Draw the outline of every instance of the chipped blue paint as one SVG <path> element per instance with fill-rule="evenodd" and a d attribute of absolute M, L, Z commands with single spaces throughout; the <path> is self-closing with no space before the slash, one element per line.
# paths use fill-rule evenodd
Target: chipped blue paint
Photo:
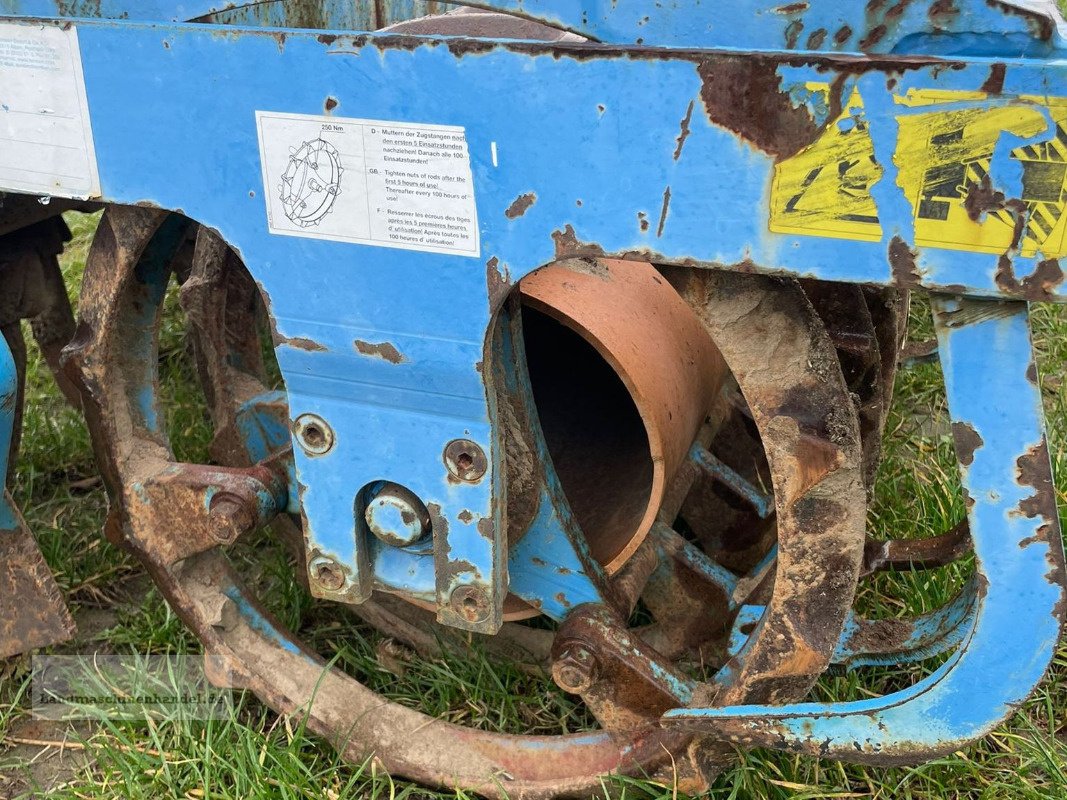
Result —
<path fill-rule="evenodd" d="M 605 599 L 602 589 L 605 579 L 596 562 L 589 556 L 585 543 L 568 509 L 553 501 L 550 493 L 546 491 L 542 494 L 537 514 L 527 533 L 510 549 L 509 560 L 510 589 L 513 593 L 532 604 L 551 619 L 562 620 L 574 608 L 584 603 L 604 603 Z"/>
<path fill-rule="evenodd" d="M 712 559 L 696 546 L 685 540 L 662 522 L 656 521 L 653 525 L 649 534 L 657 549 L 659 564 L 655 573 L 666 581 L 679 563 L 700 576 L 703 581 L 718 588 L 728 600 L 728 609 L 733 610 L 732 596 L 737 586 L 738 576 Z"/>

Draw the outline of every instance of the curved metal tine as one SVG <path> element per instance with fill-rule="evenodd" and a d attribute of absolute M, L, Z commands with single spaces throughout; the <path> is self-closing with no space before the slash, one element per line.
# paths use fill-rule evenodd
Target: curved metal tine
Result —
<path fill-rule="evenodd" d="M 1060 634 L 1065 604 L 1064 559 L 1026 304 L 934 297 L 934 308 L 955 441 L 968 503 L 968 517 L 975 547 L 978 590 L 973 625 L 955 654 L 933 674 L 905 690 L 870 700 L 843 703 L 675 709 L 664 716 L 663 723 L 703 731 L 727 740 L 861 763 L 881 764 L 915 762 L 947 754 L 988 733 L 1023 701 L 1047 670 Z"/>
<path fill-rule="evenodd" d="M 919 365 L 926 364 L 938 363 L 940 358 L 936 339 L 920 342 L 908 342 L 901 351 L 898 364 L 905 369 L 909 369 Z"/>
<path fill-rule="evenodd" d="M 854 615 L 847 621 L 840 642 L 834 652 L 832 663 L 850 671 L 865 666 L 887 666 L 918 662 L 948 652 L 962 644 L 973 627 L 978 601 L 980 580 L 973 574 L 963 589 L 953 600 L 941 608 L 908 620 L 888 619 L 870 620 Z"/>
<path fill-rule="evenodd" d="M 830 663 L 850 671 L 866 666 L 889 666 L 918 662 L 953 650 L 963 642 L 973 626 L 979 582 L 973 578 L 949 604 L 930 612 L 908 620 L 894 619 L 869 620 L 850 613 Z M 739 608 L 729 635 L 726 656 L 733 657 L 739 653 L 765 610 L 761 605 L 745 605 Z"/>
<path fill-rule="evenodd" d="M 658 521 L 653 524 L 649 537 L 661 555 L 660 564 L 678 564 L 694 573 L 706 583 L 717 588 L 728 598 L 732 597 L 737 585 L 738 576 L 712 559 L 666 524 Z"/>
<path fill-rule="evenodd" d="M 968 521 L 964 519 L 947 532 L 933 537 L 911 540 L 877 540 L 869 537 L 866 543 L 861 578 L 881 571 L 896 570 L 928 570 L 946 566 L 957 561 L 972 552 L 973 548 Z"/>

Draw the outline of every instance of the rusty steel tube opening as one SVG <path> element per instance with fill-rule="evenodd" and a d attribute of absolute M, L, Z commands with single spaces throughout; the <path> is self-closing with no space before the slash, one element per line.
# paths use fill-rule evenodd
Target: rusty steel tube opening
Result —
<path fill-rule="evenodd" d="M 537 271 L 520 282 L 525 346 L 534 399 L 550 455 L 571 508 L 595 558 L 611 573 L 617 571 L 637 549 L 652 525 L 669 482 L 683 462 L 727 372 L 722 357 L 686 303 L 650 263 L 601 259 L 560 262 Z"/>

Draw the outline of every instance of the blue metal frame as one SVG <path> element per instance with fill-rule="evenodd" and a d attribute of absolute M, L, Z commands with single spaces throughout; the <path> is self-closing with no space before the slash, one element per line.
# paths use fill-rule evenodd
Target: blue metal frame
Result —
<path fill-rule="evenodd" d="M 541 17 L 611 44 L 500 42 L 193 25 L 167 21 L 209 13 L 211 5 L 127 2 L 93 3 L 93 14 L 161 21 L 76 20 L 104 201 L 170 208 L 216 230 L 237 250 L 269 299 L 291 418 L 311 413 L 329 422 L 336 445 L 315 458 L 294 447 L 308 547 L 355 568 L 358 597 L 378 586 L 436 603 L 443 622 L 488 633 L 498 629 L 508 587 L 559 619 L 575 604 L 603 598 L 603 579 L 582 549 L 550 473 L 545 480 L 537 537 L 524 537 L 505 559 L 501 441 L 494 429 L 493 387 L 484 372 L 504 288 L 543 265 L 567 256 L 612 255 L 674 264 L 913 288 L 986 299 L 936 301 L 952 418 L 975 431 L 982 446 L 961 453 L 980 574 L 996 577 L 978 590 L 973 629 L 955 655 L 929 679 L 887 698 L 845 705 L 674 710 L 664 721 L 755 743 L 862 760 L 909 752 L 949 752 L 1003 718 L 1040 679 L 1059 633 L 1063 559 L 1050 489 L 1033 481 L 1048 473 L 1039 395 L 1033 377 L 1025 305 L 1000 300 L 1067 300 L 1059 248 L 1014 240 L 1003 252 L 959 242 L 933 243 L 920 230 L 913 163 L 937 163 L 933 145 L 909 142 L 906 131 L 975 114 L 1006 119 L 983 154 L 991 186 L 1008 198 L 1023 198 L 1026 175 L 1018 151 L 1055 144 L 1067 99 L 1067 79 L 1059 34 L 985 1 L 958 2 L 952 19 L 934 20 L 934 3 L 906 4 L 898 18 L 872 17 L 860 4 L 802 3 L 770 11 L 758 2 L 680 4 L 668 13 L 649 0 L 569 3 L 564 0 L 484 3 Z M 269 235 L 255 121 L 257 110 L 462 126 L 470 149 L 481 242 L 481 257 L 472 258 Z M 841 223 L 834 233 L 772 231 L 776 185 L 803 157 L 854 131 L 877 169 L 860 192 L 871 207 L 859 234 Z M 437 559 L 368 543 L 353 512 L 360 487 L 382 480 L 398 482 L 423 499 L 433 516 Z M 451 481 L 441 451 L 456 438 L 475 442 L 488 459 L 487 476 L 471 483 Z M 0 0 L 0 15 L 87 13 L 88 4 Z M 457 588 L 474 586 L 485 597 L 490 612 L 475 621 L 457 615 L 448 600 Z M 284 4 L 270 5 L 242 22 L 292 23 Z M 327 2 L 323 15 L 343 29 L 357 23 Z M 390 346 L 397 359 L 361 352 L 356 341 Z M 990 227 L 1000 209 L 985 202 L 972 221 Z M 537 559 L 570 572 L 550 580 L 533 568 Z M 760 101 L 738 115 L 737 97 Z"/>

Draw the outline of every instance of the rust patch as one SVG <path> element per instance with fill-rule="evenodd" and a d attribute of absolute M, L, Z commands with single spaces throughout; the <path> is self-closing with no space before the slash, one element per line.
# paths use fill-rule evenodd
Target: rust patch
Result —
<path fill-rule="evenodd" d="M 1003 90 L 1004 83 L 1006 75 L 1006 65 L 1003 63 L 996 63 L 991 66 L 989 75 L 981 87 L 981 91 L 991 94 L 1000 94 Z"/>
<path fill-rule="evenodd" d="M 1039 262 L 1033 273 L 1020 281 L 1015 275 L 1012 260 L 1006 255 L 1001 255 L 995 277 L 996 285 L 1005 292 L 1023 299 L 1039 301 L 1052 299 L 1055 290 L 1064 280 L 1064 274 L 1057 259 L 1047 259 Z"/>
<path fill-rule="evenodd" d="M 555 245 L 557 259 L 567 256 L 585 256 L 600 257 L 605 255 L 605 251 L 599 246 L 582 242 L 578 238 L 572 225 L 568 223 L 563 230 L 556 230 L 551 234 Z"/>
<path fill-rule="evenodd" d="M 650 223 L 647 216 L 645 212 L 642 211 L 637 213 L 639 227 L 642 232 L 647 232 L 650 227 Z"/>
<path fill-rule="evenodd" d="M 913 287 L 921 284 L 922 276 L 916 264 L 917 256 L 916 252 L 909 248 L 906 242 L 900 236 L 894 236 L 890 243 L 888 250 L 888 260 L 891 267 L 893 278 L 893 283 L 902 287 Z"/>
<path fill-rule="evenodd" d="M 373 343 L 356 339 L 354 343 L 355 349 L 362 355 L 375 358 L 378 358 L 395 365 L 408 361 L 391 342 Z"/>
<path fill-rule="evenodd" d="M 982 219 L 985 214 L 989 212 L 1002 210 L 1005 206 L 1005 197 L 1003 193 L 994 189 L 990 177 L 986 174 L 979 183 L 971 183 L 963 203 L 970 219 L 977 222 Z"/>
<path fill-rule="evenodd" d="M 955 0 L 936 0 L 931 6 L 928 12 L 928 16 L 934 23 L 939 25 L 948 18 L 956 16 L 959 12 L 955 4 Z"/>
<path fill-rule="evenodd" d="M 888 9 L 885 15 L 885 19 L 890 20 L 895 20 L 900 18 L 912 0 L 899 0 L 901 1 Z"/>
<path fill-rule="evenodd" d="M 1020 486 L 1027 486 L 1034 489 L 1034 494 L 1019 503 L 1019 510 L 1028 518 L 1042 517 L 1051 520 L 1055 518 L 1055 493 L 1047 444 L 1043 439 L 1040 444 L 1033 446 L 1017 459 L 1017 481 Z"/>
<path fill-rule="evenodd" d="M 986 0 L 986 4 L 1001 13 L 1018 15 L 1024 17 L 1032 34 L 1042 41 L 1050 41 L 1053 37 L 1055 28 L 1051 19 L 1037 12 L 996 0 Z"/>
<path fill-rule="evenodd" d="M 670 186 L 667 186 L 664 191 L 662 205 L 656 233 L 658 238 L 662 237 L 667 218 L 669 213 L 669 209 L 671 197 L 671 191 Z"/>
<path fill-rule="evenodd" d="M 442 542 L 447 542 L 447 537 L 449 529 L 448 520 L 442 512 L 441 506 L 436 503 L 427 503 L 426 506 L 430 518 L 431 528 L 435 541 Z M 447 559 L 447 552 L 442 556 Z M 440 548 L 435 548 L 435 552 L 442 549 Z"/>
<path fill-rule="evenodd" d="M 875 46 L 884 38 L 888 31 L 887 26 L 883 24 L 879 24 L 871 29 L 864 38 L 860 40 L 858 44 L 860 49 L 865 51 Z"/>
<path fill-rule="evenodd" d="M 75 627 L 61 592 L 30 531 L 22 525 L 13 530 L 0 530 L 0 659 L 5 659 L 16 654 L 66 641 L 74 635 Z"/>
<path fill-rule="evenodd" d="M 807 50 L 819 50 L 823 46 L 828 32 L 825 28 L 818 28 L 809 35 L 806 46 Z"/>
<path fill-rule="evenodd" d="M 787 15 L 795 14 L 804 12 L 808 10 L 809 6 L 809 2 L 797 2 L 778 7 L 774 9 L 776 13 Z"/>
<path fill-rule="evenodd" d="M 691 132 L 690 126 L 692 115 L 695 105 L 695 99 L 689 103 L 686 113 L 680 123 L 680 132 L 676 140 L 676 147 L 673 156 L 674 160 L 678 162 L 685 144 Z"/>
<path fill-rule="evenodd" d="M 337 99 L 329 95 L 324 102 L 324 109 L 327 114 L 331 113 L 335 109 L 336 109 L 339 103 Z"/>
<path fill-rule="evenodd" d="M 473 520 L 474 516 L 470 510 L 464 509 L 456 516 L 460 521 L 465 524 L 470 524 Z"/>
<path fill-rule="evenodd" d="M 495 537 L 495 527 L 492 520 L 489 518 L 484 517 L 478 521 L 476 527 L 480 535 L 488 541 L 493 541 Z"/>
<path fill-rule="evenodd" d="M 833 43 L 837 46 L 841 46 L 851 38 L 853 31 L 850 26 L 844 25 L 834 34 Z"/>
<path fill-rule="evenodd" d="M 278 344 L 310 352 L 326 352 L 328 348 L 313 340 L 303 337 L 293 337 L 289 338 L 283 337 L 278 337 Z"/>
<path fill-rule="evenodd" d="M 984 445 L 984 441 L 972 425 L 965 422 L 953 422 L 951 428 L 957 454 L 960 464 L 964 466 L 970 466 L 973 462 L 974 454 L 976 450 Z"/>
<path fill-rule="evenodd" d="M 801 34 L 804 28 L 802 20 L 794 20 L 785 28 L 785 40 L 786 48 L 791 50 L 796 48 Z"/>
<path fill-rule="evenodd" d="M 490 307 L 494 309 L 500 305 L 511 291 L 512 285 L 510 273 L 506 267 L 502 271 L 499 259 L 494 255 L 486 263 L 486 278 L 487 290 L 490 302 Z"/>
<path fill-rule="evenodd" d="M 806 108 L 795 106 L 788 93 L 781 90 L 776 61 L 766 57 L 753 55 L 742 59 L 705 60 L 698 65 L 698 72 L 702 81 L 701 98 L 710 122 L 732 132 L 778 160 L 793 155 L 817 137 L 819 129 Z"/>
<path fill-rule="evenodd" d="M 505 211 L 505 216 L 509 219 L 515 219 L 524 215 L 528 210 L 537 200 L 536 194 L 532 192 L 528 192 L 517 197 L 509 206 Z"/>

